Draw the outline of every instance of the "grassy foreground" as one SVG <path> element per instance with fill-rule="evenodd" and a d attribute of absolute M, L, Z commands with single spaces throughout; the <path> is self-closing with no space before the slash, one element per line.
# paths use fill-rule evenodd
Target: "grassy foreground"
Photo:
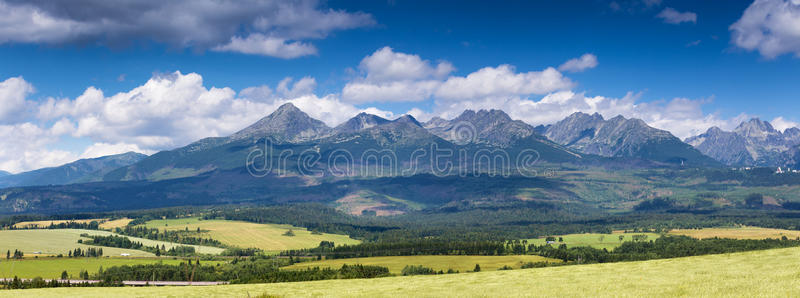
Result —
<path fill-rule="evenodd" d="M 368 280 L 333 280 L 312 282 L 198 287 L 90 288 L 65 288 L 0 291 L 0 296 L 19 297 L 26 296 L 47 297 L 60 296 L 83 297 L 162 297 L 169 296 L 192 297 L 250 297 L 265 294 L 291 297 L 300 296 L 376 297 L 397 296 L 451 297 L 478 296 L 488 297 L 507 296 L 639 296 L 643 297 L 662 296 L 776 296 L 787 297 L 800 295 L 800 283 L 796 282 L 800 274 L 800 247 L 762 251 L 637 262 L 630 262 L 473 273 L 427 276 L 394 277 Z"/>
<path fill-rule="evenodd" d="M 164 230 L 182 230 L 187 229 L 192 231 L 198 228 L 208 231 L 207 236 L 226 244 L 246 248 L 252 247 L 261 249 L 265 251 L 280 251 L 284 250 L 317 247 L 321 241 L 332 241 L 336 244 L 356 244 L 360 242 L 346 235 L 330 234 L 324 233 L 316 235 L 306 229 L 289 225 L 271 224 L 259 224 L 240 221 L 220 220 L 202 220 L 196 218 L 189 218 L 158 220 L 148 221 L 145 225 L 150 228 L 156 228 Z M 291 229 L 295 236 L 286 236 L 282 234 Z"/>
<path fill-rule="evenodd" d="M 429 268 L 446 271 L 449 269 L 457 270 L 460 272 L 465 272 L 473 270 L 476 264 L 480 264 L 482 271 L 494 271 L 504 266 L 508 266 L 517 269 L 523 264 L 529 262 L 560 262 L 560 260 L 549 259 L 540 256 L 528 255 L 513 255 L 509 256 L 400 256 L 378 257 L 327 260 L 298 263 L 285 268 L 290 269 L 302 269 L 311 267 L 330 268 L 339 268 L 344 264 L 352 265 L 356 264 L 381 266 L 388 267 L 391 273 L 400 274 L 403 268 L 407 265 L 422 265 Z"/>

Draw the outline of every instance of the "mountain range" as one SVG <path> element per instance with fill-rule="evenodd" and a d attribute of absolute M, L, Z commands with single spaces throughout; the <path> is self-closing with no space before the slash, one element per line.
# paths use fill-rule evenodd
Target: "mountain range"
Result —
<path fill-rule="evenodd" d="M 148 156 L 143 154 L 132 152 L 89 159 L 83 159 L 57 167 L 45 168 L 17 174 L 8 174 L 0 176 L 0 188 L 25 186 L 44 185 L 56 185 L 86 182 L 101 181 L 103 176 L 111 171 L 121 167 L 133 164 L 143 159 Z"/>
<path fill-rule="evenodd" d="M 587 154 L 592 154 L 609 157 L 632 157 L 666 163 L 687 164 L 694 166 L 715 166 L 719 163 L 704 155 L 668 132 L 648 126 L 645 122 L 639 119 L 627 119 L 622 116 L 617 116 L 607 120 L 597 113 L 590 115 L 585 113 L 577 112 L 554 124 L 539 129 L 548 139 L 565 146 Z"/>
<path fill-rule="evenodd" d="M 753 119 L 742 123 L 733 131 L 729 132 L 713 127 L 703 134 L 682 141 L 667 131 L 651 127 L 641 120 L 618 116 L 608 119 L 596 113 L 592 114 L 577 112 L 552 125 L 534 127 L 522 121 L 515 120 L 501 110 L 467 110 L 451 120 L 435 117 L 422 124 L 408 115 L 391 120 L 365 113 L 361 113 L 335 127 L 330 127 L 288 103 L 251 125 L 229 136 L 203 139 L 184 147 L 160 152 L 151 156 L 130 153 L 78 161 L 58 167 L 41 169 L 19 174 L 0 173 L 0 187 L 80 183 L 98 181 L 129 181 L 144 180 L 155 181 L 196 176 L 218 170 L 230 170 L 242 168 L 249 154 L 267 141 L 278 150 L 291 150 L 295 155 L 311 149 L 323 158 L 343 149 L 357 155 L 372 150 L 391 149 L 400 161 L 410 161 L 415 150 L 436 144 L 437 148 L 458 149 L 467 152 L 500 149 L 518 153 L 528 149 L 537 150 L 539 163 L 564 163 L 601 165 L 607 163 L 639 164 L 628 161 L 653 162 L 648 166 L 671 165 L 697 166 L 701 167 L 727 165 L 768 166 L 796 166 L 800 160 L 800 128 L 791 128 L 781 132 L 774 129 L 769 122 Z M 286 160 L 297 166 L 300 160 L 295 156 Z M 270 156 L 270 165 L 277 165 L 279 157 Z M 421 164 L 431 167 L 430 160 L 422 160 Z"/>
<path fill-rule="evenodd" d="M 748 121 L 743 122 L 732 131 L 725 131 L 717 127 L 710 128 L 703 134 L 686 139 L 686 143 L 690 144 L 705 154 L 727 165 L 738 166 L 790 166 L 798 163 L 797 148 L 800 143 L 800 129 L 795 127 L 789 128 L 782 132 L 777 130 L 768 122 L 754 118 Z"/>
<path fill-rule="evenodd" d="M 666 131 L 650 127 L 640 119 L 627 119 L 621 116 L 605 119 L 598 114 L 576 113 L 552 125 L 534 127 L 511 117 L 501 110 L 467 110 L 453 119 L 434 118 L 422 124 L 409 114 L 393 120 L 362 113 L 334 127 L 329 127 L 290 104 L 285 104 L 255 123 L 229 136 L 206 138 L 180 148 L 164 151 L 148 156 L 132 153 L 74 162 L 63 166 L 1 177 L 2 187 L 17 186 L 0 190 L 0 213 L 40 212 L 63 212 L 67 210 L 105 210 L 201 204 L 256 203 L 261 202 L 278 203 L 318 201 L 351 210 L 363 207 L 386 213 L 402 212 L 420 204 L 473 204 L 494 198 L 515 199 L 520 189 L 568 200 L 577 197 L 570 186 L 559 181 L 521 175 L 494 177 L 491 167 L 500 160 L 501 169 L 545 171 L 549 169 L 599 168 L 604 169 L 633 168 L 685 168 L 722 167 L 721 163 L 702 153 L 703 146 L 693 147 Z M 793 129 L 776 135 L 768 124 L 756 123 L 761 129 L 743 128 L 738 130 L 750 138 L 790 140 L 795 135 Z M 798 156 L 797 147 L 792 147 L 784 154 Z M 522 164 L 513 158 L 531 153 Z M 443 159 L 431 158 L 438 153 L 446 153 Z M 483 154 L 488 158 L 469 158 Z"/>

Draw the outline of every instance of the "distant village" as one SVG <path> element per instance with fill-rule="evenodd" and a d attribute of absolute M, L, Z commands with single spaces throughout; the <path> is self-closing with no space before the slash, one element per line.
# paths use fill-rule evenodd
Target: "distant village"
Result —
<path fill-rule="evenodd" d="M 799 173 L 800 173 L 800 170 L 794 169 L 789 168 L 789 167 L 784 168 L 782 167 L 777 167 L 775 174 Z M 738 167 L 740 168 L 733 167 L 735 168 L 731 168 L 731 170 L 736 171 L 749 171 L 755 169 L 754 167 Z"/>
<path fill-rule="evenodd" d="M 787 167 L 785 170 L 780 167 L 778 167 L 775 173 L 777 174 L 792 173 L 800 173 L 800 171 L 791 169 Z"/>

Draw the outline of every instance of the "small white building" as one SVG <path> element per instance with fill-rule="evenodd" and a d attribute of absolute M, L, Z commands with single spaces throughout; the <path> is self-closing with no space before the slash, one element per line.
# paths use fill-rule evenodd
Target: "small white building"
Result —
<path fill-rule="evenodd" d="M 128 253 L 121 253 L 120 256 L 130 256 L 130 254 Z"/>

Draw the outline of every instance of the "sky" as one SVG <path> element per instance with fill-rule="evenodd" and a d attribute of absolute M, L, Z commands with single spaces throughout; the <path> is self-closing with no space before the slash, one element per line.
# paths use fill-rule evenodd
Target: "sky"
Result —
<path fill-rule="evenodd" d="M 182 146 L 205 137 L 229 135 L 264 117 L 288 101 L 332 127 L 363 111 L 391 119 L 408 113 L 423 121 L 435 116 L 453 119 L 465 109 L 502 109 L 513 117 L 533 125 L 554 123 L 575 112 L 599 113 L 608 119 L 617 115 L 639 119 L 684 139 L 716 126 L 729 130 L 753 116 L 769 121 L 779 130 L 799 125 L 800 99 L 800 0 L 712 1 L 651 0 L 477 1 L 233 1 L 189 0 L 163 1 L 43 1 L 0 0 L 0 170 L 16 173 L 93 157 L 135 151 L 149 154 Z"/>

